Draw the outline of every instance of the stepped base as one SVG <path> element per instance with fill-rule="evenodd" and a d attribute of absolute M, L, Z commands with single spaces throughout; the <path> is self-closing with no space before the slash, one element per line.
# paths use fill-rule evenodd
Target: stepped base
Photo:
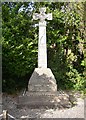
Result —
<path fill-rule="evenodd" d="M 63 95 L 58 93 L 59 92 L 50 92 L 52 93 L 48 92 L 28 92 L 24 95 L 26 96 L 19 96 L 18 103 L 18 108 L 28 107 L 30 109 L 46 109 L 53 108 L 51 109 L 56 108 L 65 108 L 63 107 L 68 108 L 72 106 L 72 105 L 70 101 L 69 100 L 69 96 L 68 95 L 64 95 L 63 93 Z"/>
<path fill-rule="evenodd" d="M 28 87 L 28 91 L 25 96 L 19 96 L 18 107 L 21 107 L 19 108 L 26 106 L 30 108 L 36 109 L 39 108 L 55 108 L 53 107 L 58 106 L 59 99 L 57 99 L 57 87 L 55 78 L 52 72 L 49 68 L 35 68 L 35 69 L 29 81 Z"/>
<path fill-rule="evenodd" d="M 56 109 L 54 108 L 60 108 L 58 109 L 63 108 L 68 108 L 72 107 L 72 104 L 70 100 L 68 95 L 64 94 L 61 93 L 61 94 L 57 92 L 50 92 L 52 93 L 48 92 L 28 92 L 24 95 L 26 96 L 19 96 L 18 102 L 18 106 L 16 107 L 20 108 L 27 107 L 30 109 L 51 109 L 49 108 L 54 109 L 52 108 Z"/>
<path fill-rule="evenodd" d="M 54 93 L 46 92 L 27 92 L 25 96 L 19 96 L 19 100 L 18 103 L 19 103 L 18 107 L 20 108 L 26 106 L 29 108 L 35 109 L 40 108 L 51 108 L 55 107 L 56 103 L 55 98 L 55 94 Z"/>

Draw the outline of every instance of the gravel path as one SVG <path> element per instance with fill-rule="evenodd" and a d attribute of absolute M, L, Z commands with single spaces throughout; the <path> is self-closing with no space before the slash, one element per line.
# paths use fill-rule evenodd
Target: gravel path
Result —
<path fill-rule="evenodd" d="M 83 110 L 85 109 L 84 106 L 86 107 L 86 105 L 84 105 L 84 98 L 83 100 L 80 96 L 80 95 L 75 93 L 74 95 L 77 101 L 75 106 L 74 106 L 70 108 L 66 108 L 58 109 L 59 108 L 53 109 L 46 109 L 48 110 L 44 109 L 29 109 L 26 107 L 25 107 L 22 109 L 18 109 L 16 104 L 17 104 L 18 95 L 16 96 L 3 94 L 2 100 L 3 106 L 2 104 L 2 109 L 5 110 L 5 109 L 8 110 L 9 114 L 10 114 L 16 118 L 16 119 L 23 118 L 83 118 L 85 117 L 84 114 L 85 111 Z"/>

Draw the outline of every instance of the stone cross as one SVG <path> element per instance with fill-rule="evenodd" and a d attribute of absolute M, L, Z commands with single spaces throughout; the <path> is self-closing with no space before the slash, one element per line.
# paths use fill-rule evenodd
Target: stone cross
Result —
<path fill-rule="evenodd" d="M 39 9 L 40 13 L 38 14 L 39 13 L 34 13 L 33 16 L 34 21 L 35 20 L 39 20 L 37 19 L 41 20 L 39 22 L 39 34 L 38 49 L 38 68 L 47 68 L 47 52 L 46 37 L 46 23 L 45 19 L 50 20 L 52 20 L 52 13 L 50 13 L 46 14 L 45 11 L 46 13 L 46 8 L 44 7 Z"/>

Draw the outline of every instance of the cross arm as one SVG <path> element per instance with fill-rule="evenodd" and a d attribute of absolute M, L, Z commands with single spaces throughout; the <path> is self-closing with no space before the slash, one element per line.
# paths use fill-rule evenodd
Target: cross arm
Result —
<path fill-rule="evenodd" d="M 46 15 L 47 20 L 52 20 L 52 13 L 49 13 L 47 14 Z"/>
<path fill-rule="evenodd" d="M 34 13 L 33 15 L 33 19 L 36 20 L 40 19 L 39 18 L 39 14 L 38 13 Z"/>
<path fill-rule="evenodd" d="M 33 17 L 34 20 L 38 20 L 38 19 L 42 22 L 46 20 L 44 19 L 51 20 L 52 20 L 52 13 L 51 13 L 46 14 L 45 11 L 46 13 L 46 8 L 41 8 L 39 9 L 40 13 L 38 14 L 39 13 L 35 13 L 34 12 Z"/>

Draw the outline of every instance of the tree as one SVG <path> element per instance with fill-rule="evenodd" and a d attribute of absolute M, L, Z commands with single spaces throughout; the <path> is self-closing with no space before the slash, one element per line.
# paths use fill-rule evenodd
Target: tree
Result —
<path fill-rule="evenodd" d="M 14 91 L 17 87 L 18 83 L 20 79 L 24 79 L 23 77 L 25 77 L 26 79 L 27 75 L 29 79 L 31 72 L 34 68 L 36 66 L 37 56 L 37 36 L 35 30 L 32 26 L 32 15 L 30 11 L 30 9 L 28 9 L 29 13 L 29 15 L 27 15 L 27 11 L 25 11 L 29 3 L 23 3 L 25 4 L 19 3 L 3 3 L 2 8 L 2 14 L 3 24 L 2 28 L 3 38 L 3 50 L 2 48 L 3 58 L 3 89 L 13 87 L 15 83 Z M 22 10 L 22 5 L 24 10 L 25 8 L 25 10 L 21 11 L 19 10 Z M 20 82 L 20 86 L 21 84 L 23 80 L 21 80 Z M 4 86 L 5 84 L 7 87 Z M 25 79 L 24 81 L 26 83 Z M 13 79 L 15 80 L 12 80 Z"/>

